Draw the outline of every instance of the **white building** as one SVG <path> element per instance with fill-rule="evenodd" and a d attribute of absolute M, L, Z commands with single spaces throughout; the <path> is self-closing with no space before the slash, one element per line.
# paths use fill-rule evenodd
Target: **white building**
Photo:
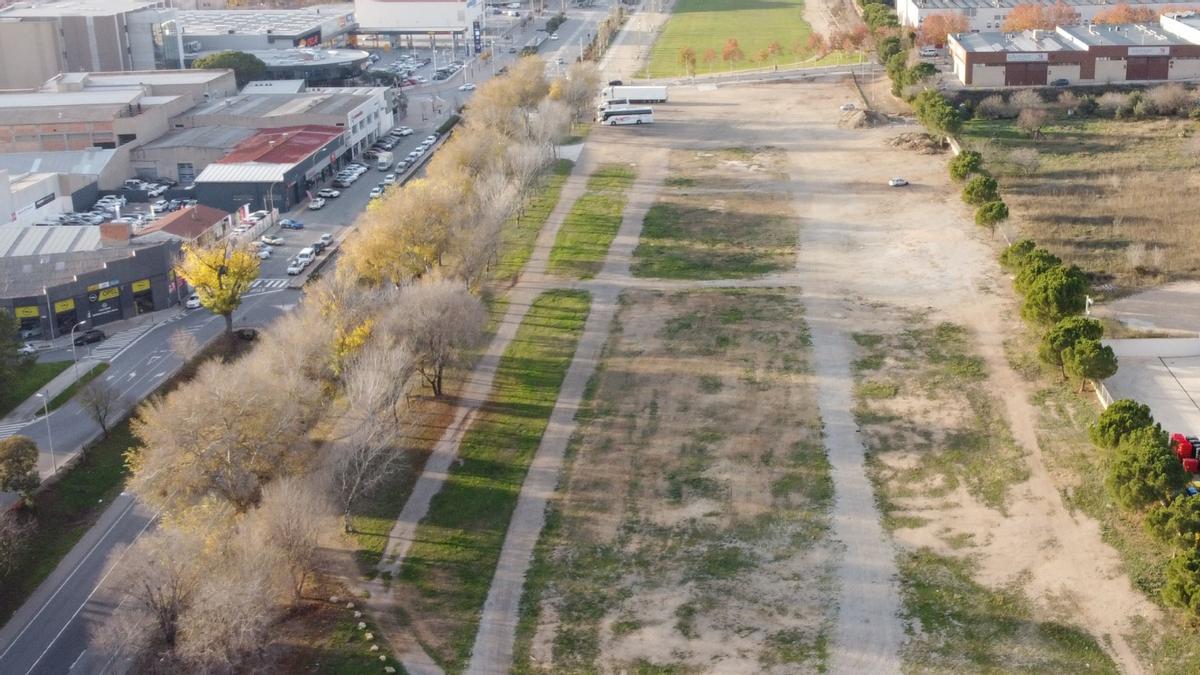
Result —
<path fill-rule="evenodd" d="M 1015 7 L 1021 4 L 1040 4 L 1048 8 L 1062 1 L 1079 15 L 1079 23 L 1089 25 L 1097 14 L 1110 10 L 1116 5 L 1116 1 L 1096 0 L 897 0 L 896 7 L 899 21 L 903 26 L 919 27 L 926 17 L 933 14 L 961 14 L 967 18 L 969 32 L 1001 31 L 1005 20 Z M 1200 0 L 1128 0 L 1125 4 L 1136 10 L 1146 8 L 1158 10 L 1187 8 L 1200 9 Z"/>
<path fill-rule="evenodd" d="M 483 0 L 416 0 L 355 0 L 355 13 L 360 33 L 387 35 L 399 38 L 401 43 L 421 47 L 437 45 L 450 46 L 456 51 L 464 47 L 469 55 L 483 51 L 483 35 L 485 4 Z"/>

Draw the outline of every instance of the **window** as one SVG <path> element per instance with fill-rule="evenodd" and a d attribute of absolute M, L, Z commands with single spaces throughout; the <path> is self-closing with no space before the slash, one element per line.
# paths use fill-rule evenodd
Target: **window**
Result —
<path fill-rule="evenodd" d="M 194 165 L 191 163 L 178 163 L 177 166 L 178 181 L 182 184 L 189 185 L 194 183 L 195 175 Z"/>
<path fill-rule="evenodd" d="M 118 134 L 117 141 L 118 146 L 122 145 L 136 141 L 137 137 L 136 134 Z"/>

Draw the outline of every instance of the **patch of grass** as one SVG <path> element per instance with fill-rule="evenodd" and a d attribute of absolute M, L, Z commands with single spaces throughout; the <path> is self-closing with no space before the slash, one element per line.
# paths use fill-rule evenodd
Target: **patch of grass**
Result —
<path fill-rule="evenodd" d="M 901 554 L 898 563 L 905 611 L 912 624 L 903 655 L 909 669 L 921 671 L 994 673 L 1011 672 L 1065 672 L 1118 673 L 1116 666 L 1090 635 L 1078 628 L 1054 622 L 1034 621 L 1028 600 L 1018 591 L 1007 589 L 993 590 L 974 583 L 969 562 L 937 555 L 928 549 Z"/>
<path fill-rule="evenodd" d="M 107 361 L 95 365 L 80 377 L 77 381 L 73 383 L 50 400 L 49 409 L 52 411 L 57 409 L 66 403 L 81 389 L 97 377 L 107 371 L 110 365 Z"/>
<path fill-rule="evenodd" d="M 701 375 L 699 378 L 699 388 L 702 393 L 711 394 L 719 392 L 724 387 L 720 377 L 711 375 Z"/>
<path fill-rule="evenodd" d="M 575 165 L 571 160 L 558 159 L 542 179 L 540 187 L 533 192 L 521 211 L 513 215 L 505 225 L 499 258 L 491 277 L 494 282 L 509 282 L 514 281 L 530 258 L 538 235 L 550 214 L 558 204 L 563 186 Z"/>
<path fill-rule="evenodd" d="M 340 619 L 336 622 L 328 640 L 321 650 L 320 659 L 320 667 L 315 671 L 327 675 L 356 675 L 368 672 L 382 672 L 385 666 L 395 667 L 398 673 L 406 672 L 397 660 L 387 651 L 388 645 L 381 633 L 364 614 L 362 619 L 346 617 Z M 360 631 L 357 627 L 357 621 L 365 621 L 368 625 L 367 629 Z M 366 641 L 365 632 L 370 632 L 375 636 L 375 641 Z M 379 644 L 380 652 L 370 652 L 371 644 Z M 386 660 L 380 661 L 380 655 L 384 655 Z"/>
<path fill-rule="evenodd" d="M 445 649 L 431 654 L 448 670 L 460 669 L 466 663 L 500 549 L 528 467 L 544 431 L 588 312 L 589 295 L 574 291 L 548 291 L 535 300 L 499 364 L 491 396 L 464 437 L 459 452 L 459 463 L 452 469 L 441 492 L 433 500 L 399 576 L 399 581 L 412 587 L 420 598 L 412 613 L 437 616 L 446 638 Z"/>
<path fill-rule="evenodd" d="M 690 579 L 695 580 L 727 580 L 733 578 L 743 571 L 755 567 L 758 563 L 756 556 L 740 547 L 729 545 L 716 545 L 703 552 L 694 566 Z"/>
<path fill-rule="evenodd" d="M 790 267 L 795 241 L 794 220 L 775 213 L 756 213 L 749 210 L 763 205 L 762 195 L 723 200 L 736 203 L 730 208 L 719 209 L 694 203 L 689 199 L 659 202 L 651 206 L 644 219 L 642 234 L 635 252 L 631 269 L 635 276 L 654 278 L 693 279 L 744 278 L 759 276 Z"/>
<path fill-rule="evenodd" d="M 0 389 L 0 417 L 7 415 L 16 407 L 40 390 L 49 382 L 72 365 L 72 361 L 54 361 L 52 362 L 31 362 L 18 366 L 11 381 L 4 388 Z"/>
<path fill-rule="evenodd" d="M 809 53 L 793 54 L 792 49 L 795 44 L 805 45 L 812 28 L 803 18 L 804 0 L 782 0 L 769 4 L 752 0 L 677 0 L 673 12 L 651 50 L 647 77 L 677 77 L 686 74 L 679 60 L 680 49 L 691 47 L 697 55 L 696 73 L 701 73 L 758 68 L 790 64 L 809 59 Z M 728 64 L 721 60 L 722 48 L 728 39 L 737 39 L 746 59 Z M 758 61 L 760 51 L 767 48 L 774 40 L 784 49 L 782 53 L 763 62 Z M 704 50 L 714 49 L 718 59 L 710 64 L 703 61 Z"/>
<path fill-rule="evenodd" d="M 889 382 L 873 380 L 869 380 L 859 384 L 857 388 L 859 397 L 882 399 L 893 398 L 898 395 L 900 386 L 893 382 Z"/>
<path fill-rule="evenodd" d="M 576 201 L 557 234 L 548 262 L 548 271 L 554 274 L 584 279 L 593 277 L 602 267 L 612 241 L 619 230 L 626 201 L 626 194 L 635 179 L 635 172 L 627 165 L 610 164 L 601 166 L 589 178 L 586 192 Z"/>
<path fill-rule="evenodd" d="M 817 672 L 826 672 L 825 664 L 828 657 L 828 632 L 824 629 L 815 635 L 793 629 L 784 629 L 773 633 L 767 638 L 766 647 L 760 655 L 760 662 L 767 667 L 783 664 L 805 664 L 813 660 Z"/>

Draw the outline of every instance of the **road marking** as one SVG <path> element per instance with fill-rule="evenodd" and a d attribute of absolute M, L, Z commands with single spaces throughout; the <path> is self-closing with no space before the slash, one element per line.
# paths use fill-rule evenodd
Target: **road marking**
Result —
<path fill-rule="evenodd" d="M 17 434 L 16 433 L 20 430 L 32 423 L 33 422 L 22 422 L 18 423 L 13 423 L 6 425 L 0 425 L 0 439 L 7 438 Z"/>
<path fill-rule="evenodd" d="M 114 361 L 126 350 L 156 327 L 158 324 L 150 325 L 132 329 L 113 335 L 91 351 L 91 357 L 110 361 Z"/>
<path fill-rule="evenodd" d="M 261 278 L 254 280 L 251 284 L 250 289 L 283 288 L 287 286 L 290 281 L 290 278 Z"/>

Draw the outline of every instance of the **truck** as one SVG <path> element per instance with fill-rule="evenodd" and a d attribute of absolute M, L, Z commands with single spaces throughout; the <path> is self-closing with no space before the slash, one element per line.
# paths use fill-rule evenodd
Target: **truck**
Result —
<path fill-rule="evenodd" d="M 668 101 L 668 91 L 666 86 L 609 86 L 602 89 L 602 100 L 607 101 L 624 101 L 630 104 L 660 103 Z"/>
<path fill-rule="evenodd" d="M 391 169 L 394 161 L 394 157 L 392 151 L 379 151 L 377 158 L 377 169 L 380 171 L 387 171 Z"/>

